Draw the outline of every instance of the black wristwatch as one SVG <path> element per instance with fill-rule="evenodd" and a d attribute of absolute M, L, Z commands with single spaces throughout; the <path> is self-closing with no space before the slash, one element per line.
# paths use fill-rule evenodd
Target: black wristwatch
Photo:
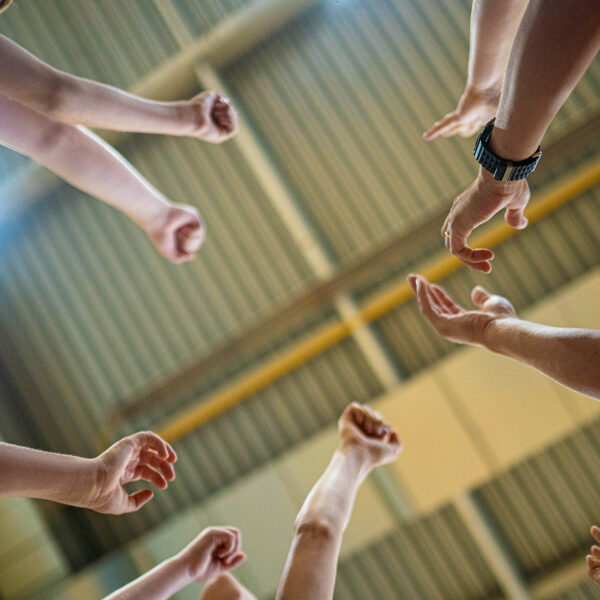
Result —
<path fill-rule="evenodd" d="M 494 175 L 494 178 L 499 181 L 514 181 L 524 179 L 534 171 L 542 155 L 540 146 L 537 150 L 531 157 L 521 161 L 513 161 L 502 158 L 496 155 L 490 148 L 489 143 L 495 121 L 495 117 L 486 124 L 481 132 L 476 142 L 474 150 L 474 155 L 478 163 L 485 169 Z"/>

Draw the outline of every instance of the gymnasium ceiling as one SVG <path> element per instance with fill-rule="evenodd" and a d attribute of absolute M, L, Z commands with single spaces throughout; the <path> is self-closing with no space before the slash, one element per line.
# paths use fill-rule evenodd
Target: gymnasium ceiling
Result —
<path fill-rule="evenodd" d="M 340 321 L 340 298 L 362 305 L 441 250 L 438 222 L 452 198 L 473 177 L 472 140 L 449 139 L 427 144 L 419 137 L 426 127 L 454 106 L 466 78 L 469 1 L 347 0 L 256 2 L 249 0 L 128 0 L 99 2 L 78 0 L 18 0 L 0 20 L 1 31 L 56 67 L 126 88 L 170 94 L 164 67 L 208 36 L 213 43 L 194 68 L 187 68 L 178 85 L 190 96 L 216 81 L 243 112 L 244 126 L 268 166 L 248 161 L 248 140 L 215 148 L 193 140 L 137 135 L 117 139 L 121 151 L 149 180 L 176 201 L 196 204 L 207 220 L 208 243 L 193 263 L 175 268 L 156 255 L 142 233 L 119 214 L 44 173 L 8 149 L 0 152 L 0 187 L 12 208 L 0 223 L 1 431 L 7 441 L 83 455 L 97 454 L 100 431 L 110 439 L 141 428 L 158 429 L 173 416 L 322 327 Z M 217 491 L 331 425 L 349 401 L 368 402 L 386 392 L 386 381 L 364 354 L 359 342 L 350 336 L 178 442 L 179 476 L 168 497 L 159 495 L 146 511 L 118 520 L 45 506 L 46 516 L 74 571 L 151 530 L 171 514 L 209 500 Z M 479 558 L 452 505 L 444 508 L 357 552 L 340 566 L 339 598 L 385 598 L 378 585 L 421 591 L 422 597 L 485 597 L 500 593 L 492 574 Z M 599 266 L 600 202 L 596 187 L 497 248 L 493 273 L 484 280 L 489 288 L 509 296 L 521 311 Z M 564 544 L 558 554 L 530 549 L 554 517 L 538 516 L 527 492 L 527 480 L 516 468 L 475 492 L 506 535 L 506 542 L 527 576 L 535 577 L 579 552 L 594 510 L 581 505 L 578 520 L 562 533 Z M 581 160 L 599 156 L 600 64 L 595 62 L 551 127 L 545 145 L 574 148 L 570 160 L 550 159 L 533 186 L 539 191 L 569 174 Z M 369 327 L 395 379 L 405 380 L 427 370 L 454 350 L 425 325 L 409 300 Z M 457 564 L 448 573 L 459 571 L 462 553 L 474 562 L 462 579 L 430 582 L 423 561 L 429 547 L 424 538 L 434 523 L 446 528 Z M 268 33 L 249 26 L 248 43 L 228 32 L 244 36 L 243 14 L 251 25 L 254 8 L 279 6 Z M 600 430 L 595 423 L 551 451 L 566 456 L 586 440 L 598 453 Z M 482 277 L 462 268 L 444 282 L 461 301 Z M 275 174 L 289 208 L 283 210 L 265 182 L 265 174 Z M 412 548 L 412 579 L 400 580 L 402 547 Z M 357 582 L 375 563 L 382 572 L 367 594 Z M 540 473 L 552 454 L 543 454 L 518 468 Z M 516 481 L 524 491 L 517 507 L 505 508 Z M 263 325 L 292 307 L 294 316 L 267 330 Z M 565 473 L 557 472 L 542 484 L 553 490 Z M 520 530 L 513 515 L 523 515 L 531 529 Z M 338 281 L 335 293 L 323 293 L 322 283 Z M 560 598 L 586 598 L 586 591 L 575 590 Z M 308 244 L 296 234 L 302 227 L 309 232 Z M 225 46 L 214 30 L 235 40 Z M 561 518 L 573 512 L 565 503 Z M 585 475 L 573 484 L 585 486 Z"/>

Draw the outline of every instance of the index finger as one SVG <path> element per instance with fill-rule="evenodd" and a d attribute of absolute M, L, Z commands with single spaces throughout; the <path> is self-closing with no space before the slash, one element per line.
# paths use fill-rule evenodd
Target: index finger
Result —
<path fill-rule="evenodd" d="M 451 127 L 455 125 L 456 119 L 456 112 L 452 112 L 447 114 L 441 119 L 433 124 L 428 130 L 423 133 L 423 138 L 427 141 L 431 141 L 435 139 L 444 132 Z"/>

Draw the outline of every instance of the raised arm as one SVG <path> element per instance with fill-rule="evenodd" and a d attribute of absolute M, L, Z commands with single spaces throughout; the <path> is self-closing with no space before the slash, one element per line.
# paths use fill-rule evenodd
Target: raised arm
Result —
<path fill-rule="evenodd" d="M 58 123 L 0 94 L 0 142 L 33 159 L 76 187 L 113 206 L 127 215 L 145 231 L 159 252 L 172 262 L 179 263 L 191 260 L 203 242 L 205 234 L 205 226 L 198 212 L 194 207 L 174 204 L 161 194 L 114 149 L 88 130 L 77 126 Z"/>
<path fill-rule="evenodd" d="M 503 81 L 513 42 L 527 4 L 527 0 L 474 0 L 471 14 L 470 41 L 468 76 L 464 92 L 456 109 L 434 124 L 423 135 L 425 140 L 430 141 L 440 137 L 448 137 L 457 134 L 463 137 L 471 136 L 496 114 L 499 104 Z"/>
<path fill-rule="evenodd" d="M 96 458 L 90 459 L 35 450 L 0 442 L 0 497 L 25 497 L 49 500 L 65 504 L 91 509 L 102 513 L 119 514 L 137 511 L 154 496 L 149 488 L 129 495 L 123 486 L 132 481 L 143 480 L 151 482 L 160 489 L 165 489 L 175 477 L 173 465 L 177 458 L 170 445 L 151 432 L 141 432 L 122 439 Z"/>
<path fill-rule="evenodd" d="M 238 131 L 238 117 L 229 100 L 214 92 L 205 92 L 188 101 L 160 102 L 144 99 L 108 85 L 74 76 L 54 68 L 40 60 L 8 38 L 0 35 L 0 91 L 14 100 L 61 123 L 83 125 L 88 127 L 122 131 L 165 134 L 170 135 L 194 136 L 209 142 L 217 143 L 227 140 Z"/>
<path fill-rule="evenodd" d="M 162 562 L 158 566 L 109 596 L 104 600 L 166 600 L 189 584 L 203 582 L 219 576 L 234 568 L 246 558 L 241 549 L 241 535 L 238 529 L 227 527 L 210 527 L 205 530 L 178 554 Z M 237 600 L 224 597 L 220 600 Z"/>
<path fill-rule="evenodd" d="M 366 407 L 354 404 L 346 409 L 339 421 L 339 445 L 328 467 L 308 496 L 296 520 L 294 536 L 277 595 L 277 600 L 326 600 L 333 597 L 337 563 L 344 530 L 349 520 L 356 494 L 360 485 L 373 468 L 396 459 L 401 448 L 397 434 L 384 424 L 381 416 Z"/>
<path fill-rule="evenodd" d="M 523 160 L 535 152 L 551 122 L 587 69 L 600 48 L 600 12 L 597 0 L 530 0 L 513 46 L 506 74 L 496 122 L 491 137 L 491 148 L 500 156 L 515 161 Z"/>
<path fill-rule="evenodd" d="M 489 148 L 497 157 L 513 162 L 527 159 L 535 153 L 550 123 L 588 67 L 600 47 L 600 13 L 597 0 L 530 0 L 513 45 L 504 82 L 497 118 L 491 133 Z M 470 267 L 483 272 L 490 272 L 493 253 L 487 249 L 470 249 L 467 240 L 473 229 L 492 218 L 499 211 L 506 209 L 505 218 L 508 224 L 520 230 L 528 224 L 523 213 L 530 196 L 526 179 L 514 181 L 497 181 L 491 173 L 481 167 L 478 178 L 456 198 L 442 229 L 447 248 Z"/>
<path fill-rule="evenodd" d="M 420 275 L 410 275 L 409 280 L 417 295 L 421 312 L 434 328 L 448 340 L 458 343 L 480 346 L 530 365 L 564 385 L 581 393 L 600 400 L 600 331 L 595 330 L 552 327 L 521 320 L 508 300 L 499 296 L 492 295 L 479 286 L 473 290 L 472 299 L 478 310 L 469 311 L 460 306 L 439 286 L 431 284 Z"/>

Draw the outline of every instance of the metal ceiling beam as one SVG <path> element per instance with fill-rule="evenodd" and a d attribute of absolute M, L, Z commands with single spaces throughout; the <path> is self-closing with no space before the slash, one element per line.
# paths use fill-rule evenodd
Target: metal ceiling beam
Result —
<path fill-rule="evenodd" d="M 241 117 L 245 124 L 233 141 L 259 184 L 272 207 L 278 215 L 291 239 L 317 278 L 322 279 L 330 277 L 334 269 L 334 262 L 325 250 L 325 245 L 281 175 L 250 125 L 250 121 Z M 358 349 L 384 391 L 389 391 L 397 387 L 401 380 L 400 374 L 373 330 L 366 321 L 353 330 L 351 335 Z M 412 513 L 411 502 L 399 479 L 391 468 L 381 468 L 372 473 L 371 480 L 375 485 L 380 496 L 396 520 L 403 521 Z M 333 305 L 341 320 L 360 319 L 359 308 L 352 298 L 342 293 L 333 299 Z M 208 88 L 221 90 L 228 93 L 226 84 L 211 66 L 205 64 L 197 69 L 198 79 Z"/>
<path fill-rule="evenodd" d="M 275 307 L 245 329 L 226 340 L 223 344 L 200 356 L 191 364 L 132 398 L 109 419 L 111 423 L 123 418 L 130 418 L 143 409 L 148 409 L 149 403 L 158 402 L 188 385 L 200 376 L 204 376 L 233 358 L 251 354 L 265 347 L 284 332 L 296 327 L 325 306 L 329 306 L 338 296 L 366 285 L 385 275 L 388 270 L 411 254 L 413 250 L 425 241 L 439 241 L 439 229 L 452 199 L 448 198 L 443 207 L 409 232 L 390 240 L 368 254 L 359 256 L 337 267 L 326 278 L 324 273 L 314 284 Z M 600 135 L 600 111 L 589 120 L 560 138 L 544 150 L 544 168 L 551 169 L 567 154 L 575 155 Z M 538 170 L 530 177 L 534 184 L 542 183 L 544 175 L 542 171 Z M 312 253 L 313 249 L 307 246 L 301 235 L 298 243 L 303 244 L 305 252 Z"/>
<path fill-rule="evenodd" d="M 455 499 L 453 504 L 476 544 L 482 556 L 489 566 L 506 595 L 511 600 L 533 600 L 523 577 L 518 568 L 502 544 L 483 510 L 470 492 L 464 492 Z"/>

